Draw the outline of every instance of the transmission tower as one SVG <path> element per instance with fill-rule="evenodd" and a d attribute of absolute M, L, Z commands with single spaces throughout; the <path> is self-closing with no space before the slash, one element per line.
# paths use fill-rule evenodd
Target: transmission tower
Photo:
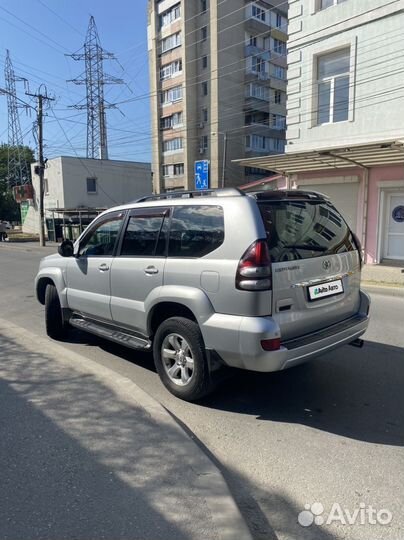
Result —
<path fill-rule="evenodd" d="M 72 106 L 78 110 L 87 109 L 87 157 L 91 158 L 108 159 L 107 135 L 106 120 L 106 109 L 111 108 L 116 108 L 116 104 L 106 103 L 104 97 L 104 85 L 109 84 L 123 84 L 124 80 L 108 75 L 104 74 L 103 65 L 103 60 L 116 60 L 114 54 L 105 51 L 101 46 L 94 18 L 92 15 L 90 19 L 85 42 L 83 48 L 84 52 L 74 53 L 70 55 L 74 60 L 80 61 L 85 60 L 85 76 L 69 81 L 79 85 L 86 85 L 86 104 L 80 104 Z"/>
<path fill-rule="evenodd" d="M 6 51 L 5 72 L 5 93 L 7 97 L 8 119 L 8 175 L 7 179 L 9 187 L 25 184 L 30 182 L 29 167 L 23 155 L 23 140 L 18 109 L 22 107 L 18 102 L 16 91 L 16 82 L 23 81 L 25 85 L 27 80 L 16 76 L 14 70 L 11 60 L 8 48 Z"/>

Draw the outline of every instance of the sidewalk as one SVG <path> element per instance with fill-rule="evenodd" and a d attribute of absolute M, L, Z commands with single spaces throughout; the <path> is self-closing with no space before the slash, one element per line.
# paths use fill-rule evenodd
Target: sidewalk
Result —
<path fill-rule="evenodd" d="M 0 538 L 26 540 L 36 539 L 125 540 L 251 540 L 250 534 L 220 472 L 161 405 L 128 379 L 43 337 L 37 336 L 0 318 L 0 422 L 3 428 L 0 443 L 1 476 L 0 513 Z"/>
<path fill-rule="evenodd" d="M 368 285 L 381 286 L 404 287 L 404 260 L 402 266 L 382 264 L 372 265 L 368 264 L 363 266 L 362 271 L 362 283 Z"/>

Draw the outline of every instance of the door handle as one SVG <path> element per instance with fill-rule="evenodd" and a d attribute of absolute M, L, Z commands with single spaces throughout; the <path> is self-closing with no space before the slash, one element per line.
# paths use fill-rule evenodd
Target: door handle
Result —
<path fill-rule="evenodd" d="M 148 266 L 148 267 L 144 269 L 145 274 L 149 275 L 153 275 L 158 274 L 159 270 L 156 267 L 152 266 Z"/>
<path fill-rule="evenodd" d="M 108 271 L 109 270 L 109 266 L 105 263 L 103 263 L 99 265 L 98 269 L 102 272 Z"/>

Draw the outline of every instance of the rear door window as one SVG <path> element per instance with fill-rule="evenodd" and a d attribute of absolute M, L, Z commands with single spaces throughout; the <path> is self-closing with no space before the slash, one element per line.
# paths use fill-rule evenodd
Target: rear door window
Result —
<path fill-rule="evenodd" d="M 223 208 L 219 206 L 197 205 L 199 206 L 186 205 L 188 206 L 175 206 L 173 210 L 173 216 L 171 222 L 168 253 L 169 257 L 202 257 L 218 248 L 223 243 L 224 237 L 224 223 Z"/>
<path fill-rule="evenodd" d="M 258 203 L 263 220 L 267 236 L 268 245 L 272 261 L 276 262 L 311 258 L 351 251 L 356 249 L 354 238 L 349 228 L 341 215 L 329 201 L 284 200 Z"/>
<path fill-rule="evenodd" d="M 120 254 L 121 257 L 136 257 L 159 256 L 165 256 L 168 226 L 169 222 L 167 218 L 169 214 L 169 210 L 157 211 L 137 210 L 131 211 L 123 239 Z"/>

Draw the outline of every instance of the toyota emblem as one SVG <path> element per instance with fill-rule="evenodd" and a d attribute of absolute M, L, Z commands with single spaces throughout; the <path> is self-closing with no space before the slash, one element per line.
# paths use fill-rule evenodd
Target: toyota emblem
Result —
<path fill-rule="evenodd" d="M 329 260 L 324 260 L 322 264 L 322 265 L 324 269 L 325 270 L 326 270 L 330 269 L 331 265 L 331 261 Z"/>

